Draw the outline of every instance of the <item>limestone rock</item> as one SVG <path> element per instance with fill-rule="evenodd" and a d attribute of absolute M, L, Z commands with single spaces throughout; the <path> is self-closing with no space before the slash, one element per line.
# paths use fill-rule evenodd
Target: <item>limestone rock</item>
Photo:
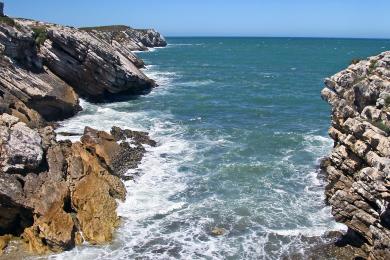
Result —
<path fill-rule="evenodd" d="M 117 200 L 125 200 L 126 196 L 125 186 L 118 176 L 122 174 L 131 166 L 135 167 L 140 161 L 145 150 L 142 143 L 156 144 L 144 133 L 113 128 L 114 135 L 87 127 L 81 142 L 72 143 L 69 141 L 57 142 L 53 128 L 49 126 L 39 129 L 32 129 L 15 117 L 7 114 L 1 114 L 0 119 L 1 155 L 2 168 L 0 168 L 0 236 L 10 234 L 17 236 L 22 236 L 29 250 L 35 253 L 42 254 L 49 252 L 58 252 L 69 249 L 85 240 L 93 244 L 101 244 L 110 241 L 116 228 L 119 224 L 119 218 L 116 213 Z M 133 158 L 132 162 L 121 161 L 116 158 Z"/>
<path fill-rule="evenodd" d="M 390 259 L 390 211 L 389 207 L 390 197 L 390 116 L 389 112 L 390 102 L 389 96 L 390 86 L 390 52 L 385 52 L 350 66 L 345 70 L 325 80 L 325 87 L 322 91 L 322 97 L 332 106 L 332 126 L 329 131 L 330 136 L 335 140 L 335 146 L 326 163 L 321 166 L 327 174 L 328 184 L 326 188 L 326 196 L 336 220 L 345 224 L 354 232 L 363 239 L 371 259 Z"/>
<path fill-rule="evenodd" d="M 11 25 L 0 24 L 0 43 L 6 48 L 3 52 L 4 56 L 0 54 L 0 65 L 2 72 L 0 75 L 0 88 L 3 98 L 3 106 L 9 109 L 16 109 L 19 113 L 24 114 L 27 119 L 32 112 L 28 112 L 19 105 L 19 109 L 7 103 L 10 98 L 23 102 L 28 108 L 38 112 L 44 118 L 49 121 L 63 119 L 73 115 L 80 110 L 78 97 L 71 87 L 45 67 L 40 53 L 34 38 L 34 33 L 30 27 L 20 25 L 12 27 Z"/>
<path fill-rule="evenodd" d="M 148 93 L 156 84 L 142 73 L 127 55 L 123 51 L 119 51 L 106 41 L 102 41 L 91 33 L 67 27 L 57 26 L 51 26 L 48 30 L 47 35 L 47 39 L 41 49 L 44 62 L 51 71 L 73 87 L 81 96 L 94 100 L 106 98 L 110 95 L 121 93 L 138 94 Z"/>
<path fill-rule="evenodd" d="M 72 116 L 80 110 L 78 95 L 93 101 L 107 101 L 114 97 L 124 98 L 128 95 L 138 95 L 147 93 L 157 84 L 149 78 L 140 70 L 145 64 L 131 51 L 138 50 L 145 50 L 149 47 L 166 46 L 166 41 L 156 30 L 137 30 L 127 27 L 117 30 L 115 26 L 107 30 L 81 30 L 69 27 L 23 19 L 12 19 L 12 24 L 0 23 L 0 67 L 2 71 L 0 75 L 0 112 L 14 115 L 27 124 L 36 127 L 44 126 L 45 121 L 61 120 Z"/>
<path fill-rule="evenodd" d="M 0 163 L 1 167 L 4 172 L 28 170 L 35 170 L 41 163 L 43 155 L 43 151 L 41 145 L 42 140 L 39 134 L 35 131 L 28 127 L 24 123 L 18 122 L 18 118 L 6 114 L 0 115 L 0 126 L 1 130 L 0 143 L 0 149 L 1 153 L 0 158 Z"/>

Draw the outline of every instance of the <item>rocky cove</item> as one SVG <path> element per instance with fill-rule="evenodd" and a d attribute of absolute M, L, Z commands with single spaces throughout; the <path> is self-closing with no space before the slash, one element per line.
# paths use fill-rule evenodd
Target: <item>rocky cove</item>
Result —
<path fill-rule="evenodd" d="M 132 178 L 126 171 L 138 166 L 146 151 L 145 147 L 153 147 L 157 145 L 145 132 L 134 131 L 113 126 L 109 133 L 86 127 L 79 142 L 57 141 L 55 130 L 57 126 L 56 121 L 72 117 L 80 111 L 79 96 L 93 103 L 128 99 L 136 95 L 148 94 L 157 84 L 140 70 L 145 63 L 132 52 L 166 45 L 164 38 L 154 30 L 137 30 L 124 26 L 91 27 L 78 29 L 70 27 L 24 19 L 12 19 L 4 16 L 0 25 L 0 67 L 1 108 L 0 125 L 1 140 L 0 173 L 0 248 L 7 250 L 7 242 L 20 236 L 28 250 L 34 254 L 48 254 L 71 249 L 86 242 L 93 245 L 102 245 L 111 241 L 114 233 L 121 221 L 116 212 L 118 201 L 125 200 L 126 190 L 123 181 Z M 339 240 L 339 233 L 329 235 L 333 242 L 313 249 L 307 256 L 315 259 L 325 255 L 339 259 L 348 259 L 359 257 L 374 259 L 389 259 L 388 168 L 389 164 L 388 143 L 389 128 L 388 113 L 390 91 L 389 86 L 389 52 L 365 60 L 358 60 L 345 70 L 326 80 L 322 95 L 332 106 L 332 123 L 329 133 L 335 142 L 332 154 L 320 164 L 328 184 L 325 191 L 327 200 L 337 221 L 346 224 L 350 230 Z M 212 227 L 213 236 L 222 236 L 228 232 L 228 228 Z M 297 254 L 287 258 L 301 259 L 302 255 Z M 332 252 L 345 249 L 347 253 Z"/>
<path fill-rule="evenodd" d="M 115 97 L 123 98 L 147 93 L 158 85 L 139 70 L 145 64 L 131 52 L 167 45 L 165 39 L 154 30 L 137 30 L 124 26 L 115 26 L 79 29 L 24 19 L 17 19 L 1 16 L 0 21 L 0 129 L 1 136 L 0 147 L 0 252 L 2 253 L 11 239 L 21 236 L 29 252 L 36 254 L 43 254 L 68 250 L 85 241 L 92 244 L 102 244 L 110 241 L 114 231 L 120 221 L 116 213 L 117 200 L 125 200 L 126 189 L 121 179 L 132 178 L 124 175 L 128 169 L 137 167 L 145 152 L 144 146 L 155 146 L 156 142 L 150 139 L 147 133 L 123 129 L 113 126 L 111 133 L 86 128 L 80 142 L 57 141 L 55 131 L 56 125 L 55 121 L 71 117 L 80 111 L 79 96 L 92 101 L 106 102 Z"/>

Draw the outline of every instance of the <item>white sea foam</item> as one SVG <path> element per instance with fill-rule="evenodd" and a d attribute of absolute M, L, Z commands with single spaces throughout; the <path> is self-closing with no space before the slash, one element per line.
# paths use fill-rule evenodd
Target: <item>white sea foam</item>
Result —
<path fill-rule="evenodd" d="M 205 79 L 207 80 L 190 81 L 185 82 L 177 83 L 178 86 L 193 87 L 205 86 L 210 85 L 216 82 L 210 79 Z"/>
<path fill-rule="evenodd" d="M 303 185 L 302 191 L 297 198 L 292 196 L 284 184 L 272 183 L 266 177 L 259 188 L 273 190 L 262 204 L 250 204 L 249 198 L 238 197 L 238 205 L 255 207 L 247 210 L 265 209 L 259 217 L 265 217 L 260 222 L 247 214 L 233 214 L 224 207 L 225 199 L 216 193 L 192 203 L 194 197 L 203 194 L 194 192 L 196 182 L 207 182 L 215 174 L 201 175 L 184 166 L 202 165 L 202 146 L 206 151 L 210 147 L 233 147 L 239 145 L 227 140 L 228 136 L 220 136 L 211 140 L 206 136 L 199 137 L 198 140 L 187 140 L 183 138 L 187 130 L 183 125 L 176 124 L 169 113 L 154 111 L 123 112 L 123 106 L 128 106 L 128 101 L 111 104 L 92 104 L 82 100 L 81 104 L 85 111 L 66 121 L 58 131 L 63 131 L 81 133 L 86 125 L 107 131 L 112 125 L 139 130 L 148 131 L 153 139 L 159 143 L 158 147 L 147 147 L 147 152 L 140 166 L 131 172 L 140 174 L 135 180 L 125 182 L 128 193 L 126 202 L 119 204 L 118 213 L 123 220 L 112 244 L 98 247 L 87 245 L 49 258 L 54 259 L 130 259 L 138 258 L 147 259 L 225 259 L 229 257 L 239 259 L 276 259 L 293 250 L 304 250 L 300 236 L 320 236 L 330 230 L 339 230 L 344 228 L 331 221 L 330 209 L 324 205 L 323 185 L 312 165 L 294 165 L 294 154 L 299 151 L 292 149 L 286 150 L 279 160 L 270 162 L 264 161 L 254 161 L 241 164 L 236 162 L 223 162 L 224 168 L 248 166 L 253 168 L 272 167 L 278 170 L 287 169 L 294 174 L 285 177 L 286 181 Z M 329 138 L 310 133 L 303 138 L 303 150 L 320 158 L 330 150 L 332 142 Z M 179 76 L 175 73 L 159 71 L 157 66 L 147 66 L 144 72 L 159 83 L 162 87 L 153 91 L 151 95 L 162 95 Z M 305 215 L 309 223 L 304 226 L 297 225 L 291 228 L 270 228 L 265 225 L 274 222 L 266 215 L 267 211 L 279 212 L 281 220 L 287 222 L 291 220 L 289 215 Z M 219 224 L 227 225 L 226 235 L 218 237 L 210 237 L 210 229 Z M 281 243 L 274 235 L 287 238 L 286 242 Z M 220 221 L 213 214 L 224 215 Z M 199 116 L 190 120 L 202 121 Z M 286 205 L 280 204 L 280 200 L 286 201 Z"/>
<path fill-rule="evenodd" d="M 192 44 L 188 43 L 177 43 L 175 44 L 168 44 L 168 47 L 173 46 L 171 47 L 178 46 L 202 46 L 205 44 L 203 43 Z"/>

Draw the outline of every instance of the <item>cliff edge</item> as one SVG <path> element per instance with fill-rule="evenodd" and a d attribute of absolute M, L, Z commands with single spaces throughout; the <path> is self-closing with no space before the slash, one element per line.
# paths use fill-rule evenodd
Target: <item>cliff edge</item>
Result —
<path fill-rule="evenodd" d="M 322 167 L 326 173 L 328 184 L 326 188 L 326 197 L 336 221 L 343 223 L 348 226 L 349 230 L 348 234 L 353 234 L 355 243 L 358 242 L 366 251 L 370 259 L 390 259 L 390 121 L 390 51 L 361 61 L 354 61 L 348 68 L 325 80 L 326 87 L 322 90 L 322 96 L 332 107 L 332 119 L 329 134 L 334 141 L 334 148 L 328 159 L 323 162 Z"/>
<path fill-rule="evenodd" d="M 118 201 L 126 199 L 126 190 L 122 180 L 132 178 L 126 175 L 127 170 L 137 167 L 146 151 L 145 146 L 156 146 L 155 142 L 149 138 L 147 133 L 113 127 L 110 133 L 105 132 L 86 127 L 84 133 L 79 142 L 57 141 L 52 122 L 71 117 L 81 110 L 79 103 L 79 96 L 93 102 L 109 101 L 112 97 L 147 94 L 156 84 L 140 70 L 145 64 L 132 51 L 167 45 L 165 39 L 154 30 L 135 30 L 128 27 L 97 29 L 82 29 L 24 19 L 15 19 L 5 16 L 0 17 L 0 256 L 14 236 L 22 238 L 30 252 L 41 254 L 66 250 L 85 242 L 92 244 L 100 244 L 110 241 L 116 228 L 121 222 L 116 212 Z"/>
<path fill-rule="evenodd" d="M 0 90 L 1 110 L 17 117 L 24 122 L 38 127 L 45 121 L 61 120 L 72 116 L 80 110 L 79 96 L 92 101 L 106 101 L 113 97 L 125 97 L 129 95 L 139 95 L 146 94 L 157 84 L 149 78 L 139 69 L 144 66 L 143 61 L 133 54 L 133 50 L 144 50 L 146 45 L 150 47 L 166 45 L 165 39 L 159 34 L 153 30 L 135 30 L 128 28 L 123 31 L 95 30 L 82 30 L 70 27 L 24 19 L 13 19 L 5 16 L 0 19 L 0 65 L 1 69 L 0 80 Z"/>

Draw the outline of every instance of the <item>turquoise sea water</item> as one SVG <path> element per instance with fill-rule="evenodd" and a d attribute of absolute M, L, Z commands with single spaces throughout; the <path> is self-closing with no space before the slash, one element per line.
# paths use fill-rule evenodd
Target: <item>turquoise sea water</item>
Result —
<path fill-rule="evenodd" d="M 148 131 L 159 144 L 157 148 L 151 148 L 138 169 L 131 171 L 137 173 L 136 181 L 127 181 L 128 197 L 126 202 L 120 204 L 119 213 L 123 220 L 112 244 L 102 247 L 84 246 L 52 258 L 75 259 L 279 259 L 297 252 L 303 254 L 310 245 L 302 236 L 319 236 L 330 230 L 344 229 L 333 221 L 329 208 L 323 202 L 324 183 L 318 175 L 318 160 L 329 153 L 333 143 L 327 135 L 330 119 L 329 107 L 320 97 L 323 79 L 346 67 L 353 58 L 369 56 L 390 49 L 390 40 L 307 39 L 271 38 L 168 38 L 169 46 L 138 54 L 148 63 L 145 73 L 156 80 L 160 86 L 147 95 L 130 101 L 107 104 L 93 104 L 83 101 L 84 111 L 74 118 L 63 122 L 59 131 L 81 132 L 86 125 L 107 130 L 113 125 Z M 216 227 L 225 229 L 225 235 L 215 237 L 210 233 Z"/>

